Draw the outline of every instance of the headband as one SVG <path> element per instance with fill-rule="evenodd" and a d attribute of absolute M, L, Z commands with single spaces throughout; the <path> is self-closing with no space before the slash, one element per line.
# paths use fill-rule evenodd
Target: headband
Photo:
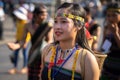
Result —
<path fill-rule="evenodd" d="M 63 13 L 61 13 L 56 16 L 61 16 L 69 18 L 78 20 L 82 22 L 84 22 L 84 18 L 80 17 L 81 16 L 76 16 L 72 14 L 68 13 L 70 14 Z"/>
<path fill-rule="evenodd" d="M 113 11 L 116 11 L 120 12 L 120 9 L 118 8 L 119 9 L 111 8 L 107 10 Z"/>

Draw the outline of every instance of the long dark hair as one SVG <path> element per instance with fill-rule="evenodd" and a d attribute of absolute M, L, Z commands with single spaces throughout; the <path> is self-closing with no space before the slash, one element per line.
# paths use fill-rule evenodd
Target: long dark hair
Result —
<path fill-rule="evenodd" d="M 73 19 L 74 23 L 74 25 L 80 27 L 81 28 L 77 33 L 76 40 L 76 44 L 77 42 L 80 47 L 81 45 L 81 47 L 86 49 L 90 51 L 91 52 L 93 52 L 90 48 L 87 40 L 85 31 L 85 27 L 84 24 L 86 23 L 79 20 Z M 68 3 L 66 2 L 62 4 L 57 10 L 63 8 L 67 10 L 70 14 L 77 16 L 79 16 L 85 19 L 86 14 L 84 8 L 79 5 L 80 4 L 74 3 Z"/>

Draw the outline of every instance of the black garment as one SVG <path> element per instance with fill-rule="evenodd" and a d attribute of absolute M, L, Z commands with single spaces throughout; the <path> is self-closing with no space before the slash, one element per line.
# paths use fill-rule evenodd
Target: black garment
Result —
<path fill-rule="evenodd" d="M 63 71 L 59 71 L 55 77 L 54 80 L 71 80 L 72 79 L 72 76 L 71 76 L 72 75 L 72 72 L 71 71 L 67 72 L 65 69 L 64 72 Z M 41 76 L 42 80 L 48 80 L 48 67 L 47 66 L 44 67 L 43 71 Z M 77 76 L 76 75 L 74 76 L 74 80 L 83 80 L 81 79 L 81 75 L 79 74 L 79 76 Z M 55 68 L 54 71 L 58 71 Z M 52 71 L 53 71 L 53 68 Z M 53 73 L 53 72 L 50 72 Z M 63 68 L 62 68 L 63 69 Z M 70 73 L 70 74 L 69 73 Z M 51 74 L 52 75 L 52 74 Z"/>
<path fill-rule="evenodd" d="M 114 49 L 116 50 L 111 50 L 111 51 L 108 55 L 104 62 L 103 69 L 101 75 L 101 79 L 99 80 L 120 80 L 120 49 Z"/>
<path fill-rule="evenodd" d="M 40 65 L 41 65 L 40 61 L 41 61 L 39 57 L 39 59 L 37 58 L 35 62 L 31 65 L 28 65 L 28 80 L 40 80 L 40 74 L 39 76 L 40 72 Z"/>
<path fill-rule="evenodd" d="M 3 38 L 3 23 L 4 22 L 0 21 L 0 40 L 4 39 Z"/>
<path fill-rule="evenodd" d="M 37 55 L 37 57 L 34 57 L 34 60 L 33 57 L 32 58 L 34 61 L 36 58 L 39 57 L 39 53 L 34 51 L 35 51 L 37 48 L 41 48 L 41 45 L 43 41 L 44 36 L 46 36 L 48 33 L 50 31 L 51 27 L 49 27 L 47 22 L 44 22 L 40 24 L 37 30 L 35 31 L 34 35 L 32 36 L 31 41 L 32 42 L 32 46 L 29 53 L 29 57 L 28 57 L 28 64 L 31 57 L 33 55 L 32 53 L 34 53 L 34 52 L 38 54 L 36 54 Z M 36 44 L 36 42 L 38 43 Z M 39 40 L 39 41 L 38 41 Z M 37 50 L 38 51 L 38 50 Z M 35 55 L 34 56 L 35 56 Z M 34 62 L 33 63 L 34 63 Z"/>
<path fill-rule="evenodd" d="M 113 34 L 110 34 L 106 36 L 104 40 L 106 40 L 106 39 L 110 41 L 112 44 L 111 49 L 110 47 L 110 52 L 108 53 L 103 65 L 103 69 L 101 73 L 101 77 L 100 80 L 120 80 L 120 48 L 118 48 L 118 46 L 116 42 Z"/>
<path fill-rule="evenodd" d="M 35 32 L 31 39 L 32 45 L 35 43 L 38 38 L 42 33 L 45 29 L 45 28 L 49 26 L 46 26 L 49 24 L 46 22 L 44 22 L 40 24 L 38 28 Z"/>

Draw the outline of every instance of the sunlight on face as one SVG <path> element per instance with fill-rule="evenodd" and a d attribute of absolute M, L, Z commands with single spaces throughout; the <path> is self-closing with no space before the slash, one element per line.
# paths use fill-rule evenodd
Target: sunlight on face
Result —
<path fill-rule="evenodd" d="M 63 17 L 63 13 L 67 13 L 65 14 L 69 13 L 64 9 L 59 9 L 56 14 L 55 19 L 54 30 L 54 34 L 55 40 L 60 41 L 70 40 L 74 38 L 76 34 L 76 27 L 74 27 L 74 23 L 73 20 L 64 16 Z"/>

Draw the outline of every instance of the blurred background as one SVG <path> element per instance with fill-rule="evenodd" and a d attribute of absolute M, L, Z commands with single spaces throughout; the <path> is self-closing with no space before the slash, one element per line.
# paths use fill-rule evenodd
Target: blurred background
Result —
<path fill-rule="evenodd" d="M 105 15 L 106 4 L 110 3 L 108 2 L 113 2 L 117 1 L 119 2 L 120 0 L 0 0 L 1 1 L 3 2 L 3 6 L 2 7 L 5 15 L 4 15 L 3 26 L 2 32 L 3 32 L 2 38 L 0 40 L 0 80 L 27 80 L 27 75 L 25 74 L 19 74 L 11 75 L 7 73 L 8 71 L 12 66 L 12 65 L 9 59 L 9 55 L 13 52 L 7 47 L 6 43 L 9 42 L 13 42 L 15 39 L 15 34 L 16 30 L 15 26 L 15 22 L 13 18 L 13 11 L 18 8 L 18 7 L 24 3 L 32 3 L 36 5 L 36 6 L 40 4 L 38 3 L 44 3 L 48 8 L 48 12 L 51 17 L 54 18 L 54 14 L 57 7 L 61 4 L 65 2 L 76 2 L 82 5 L 83 6 L 89 6 L 90 10 L 92 14 L 92 17 L 98 21 L 102 28 L 104 21 L 105 17 L 104 13 Z M 19 69 L 22 65 L 20 64 L 24 63 L 22 61 L 22 57 L 20 53 L 19 57 L 20 55 L 19 62 L 20 60 L 19 67 Z"/>

